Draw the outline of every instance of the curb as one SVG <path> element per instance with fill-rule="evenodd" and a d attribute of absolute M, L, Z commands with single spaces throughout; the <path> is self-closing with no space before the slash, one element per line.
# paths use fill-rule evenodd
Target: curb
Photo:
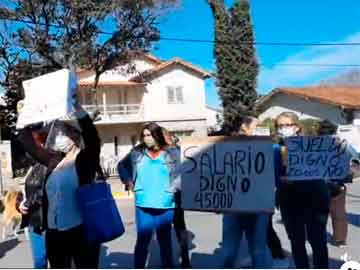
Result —
<path fill-rule="evenodd" d="M 122 191 L 120 192 L 112 192 L 112 194 L 115 200 L 116 199 L 131 199 L 133 198 L 133 194 L 132 192 Z"/>

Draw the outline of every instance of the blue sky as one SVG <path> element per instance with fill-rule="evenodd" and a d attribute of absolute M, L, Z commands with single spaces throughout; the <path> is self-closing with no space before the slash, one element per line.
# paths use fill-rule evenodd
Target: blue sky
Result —
<path fill-rule="evenodd" d="M 360 42 L 360 9 L 359 0 L 250 0 L 256 41 L 261 42 L 298 42 L 313 43 L 336 42 Z M 296 47 L 274 46 L 256 46 L 258 60 L 261 64 L 258 80 L 258 93 L 265 94 L 278 86 L 300 86 L 314 84 L 322 80 L 329 78 L 353 68 L 346 67 L 292 66 L 286 66 L 286 64 L 351 64 L 360 65 L 360 46 L 351 46 L 314 47 L 304 46 Z M 181 5 L 159 18 L 159 25 L 162 37 L 214 40 L 214 30 L 212 14 L 206 0 L 181 0 Z M 207 43 L 188 43 L 162 40 L 154 46 L 152 53 L 163 59 L 167 60 L 173 57 L 180 57 L 197 65 L 209 71 L 215 71 L 215 62 L 213 56 L 213 44 Z M 206 83 L 207 104 L 218 107 L 220 103 L 214 81 L 210 79 Z M 225 0 L 229 7 L 236 0 Z"/>
<path fill-rule="evenodd" d="M 255 33 L 256 41 L 261 42 L 296 42 L 309 43 L 344 42 L 360 42 L 360 6 L 358 0 L 278 0 L 274 1 L 264 0 L 251 0 L 251 10 Z M 360 64 L 360 46 L 352 46 L 313 47 L 306 46 L 294 47 L 256 46 L 258 60 L 261 64 L 258 82 L 258 92 L 264 94 L 279 86 L 298 86 L 314 84 L 350 69 L 346 67 L 302 66 L 284 66 L 284 64 Z M 213 21 L 211 11 L 206 0 L 182 0 L 181 6 L 168 13 L 159 20 L 159 25 L 162 37 L 168 37 L 213 40 Z M 215 68 L 215 62 L 213 56 L 213 45 L 206 43 L 189 43 L 161 40 L 154 48 L 153 53 L 160 58 L 169 59 L 176 56 L 183 58 L 212 72 Z M 212 80 L 208 80 L 206 84 L 207 100 L 209 105 L 216 106 L 220 104 L 214 84 Z M 235 1 L 232 0 L 224 1 L 229 5 Z"/>

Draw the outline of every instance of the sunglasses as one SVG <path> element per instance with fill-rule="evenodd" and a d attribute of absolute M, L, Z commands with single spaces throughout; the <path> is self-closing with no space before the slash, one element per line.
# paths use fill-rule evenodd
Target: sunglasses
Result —
<path fill-rule="evenodd" d="M 287 127 L 292 127 L 297 125 L 294 123 L 287 123 L 285 124 L 278 124 L 277 126 L 278 128 Z"/>

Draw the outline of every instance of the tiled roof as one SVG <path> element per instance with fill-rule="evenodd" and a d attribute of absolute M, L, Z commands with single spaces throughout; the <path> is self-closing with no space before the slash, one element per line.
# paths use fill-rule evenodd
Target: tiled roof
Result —
<path fill-rule="evenodd" d="M 140 53 L 134 58 L 144 59 L 148 60 L 148 61 L 153 63 L 156 66 L 160 65 L 164 63 L 164 61 L 151 54 L 147 53 Z M 77 68 L 76 71 L 78 78 L 81 79 L 88 77 L 95 74 L 94 70 L 91 70 L 83 68 Z"/>
<path fill-rule="evenodd" d="M 264 97 L 258 102 L 257 106 L 260 107 L 266 104 L 274 95 L 281 94 L 296 96 L 306 100 L 312 100 L 317 102 L 339 106 L 350 109 L 360 109 L 360 87 L 325 86 L 313 86 L 311 87 L 303 87 L 299 88 L 283 87 L 274 89 L 270 94 Z"/>
<path fill-rule="evenodd" d="M 110 87 L 128 86 L 142 86 L 146 85 L 144 83 L 140 83 L 128 81 L 107 81 L 103 82 L 99 81 L 98 86 L 99 87 L 107 87 L 112 88 Z M 94 83 L 91 81 L 92 82 L 83 81 L 79 81 L 78 84 L 80 87 L 84 87 L 84 88 L 88 87 L 92 87 Z"/>
<path fill-rule="evenodd" d="M 204 70 L 190 63 L 179 58 L 174 58 L 168 62 L 164 62 L 161 64 L 152 69 L 145 71 L 138 75 L 132 78 L 131 81 L 141 81 L 142 78 L 147 78 L 152 76 L 156 76 L 159 72 L 171 66 L 176 65 L 180 65 L 187 69 L 188 69 L 199 75 L 203 78 L 207 78 L 211 77 L 211 74 Z"/>

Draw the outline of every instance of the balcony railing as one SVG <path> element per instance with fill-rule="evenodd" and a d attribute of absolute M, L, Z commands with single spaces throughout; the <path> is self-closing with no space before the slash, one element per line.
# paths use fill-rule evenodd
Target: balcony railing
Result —
<path fill-rule="evenodd" d="M 128 122 L 135 121 L 143 121 L 143 106 L 140 104 L 110 104 L 108 105 L 83 105 L 84 109 L 90 112 L 94 112 L 97 108 L 100 112 L 101 118 L 104 121 Z"/>

